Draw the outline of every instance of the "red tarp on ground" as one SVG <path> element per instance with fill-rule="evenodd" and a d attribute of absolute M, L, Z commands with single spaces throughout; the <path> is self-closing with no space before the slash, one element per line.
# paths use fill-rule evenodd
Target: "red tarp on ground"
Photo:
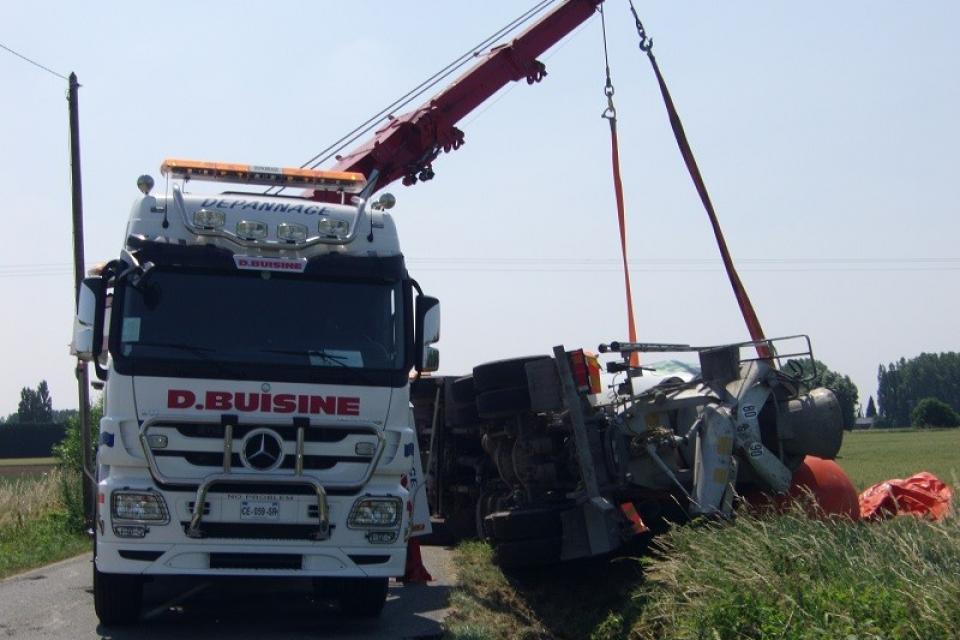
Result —
<path fill-rule="evenodd" d="M 873 485 L 860 494 L 859 501 L 861 518 L 875 520 L 902 514 L 908 514 L 928 516 L 937 521 L 947 515 L 950 509 L 952 494 L 951 489 L 934 475 L 927 472 L 921 472 L 905 479 L 894 479 Z"/>

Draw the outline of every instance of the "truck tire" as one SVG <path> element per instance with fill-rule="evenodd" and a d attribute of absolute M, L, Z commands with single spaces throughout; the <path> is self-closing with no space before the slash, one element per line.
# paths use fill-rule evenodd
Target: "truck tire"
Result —
<path fill-rule="evenodd" d="M 496 390 L 483 392 L 477 395 L 476 402 L 477 412 L 481 418 L 496 419 L 527 411 L 531 406 L 528 388 L 524 385 L 520 387 L 505 388 Z"/>
<path fill-rule="evenodd" d="M 117 626 L 133 624 L 139 620 L 142 601 L 143 582 L 141 576 L 133 574 L 115 574 L 99 572 L 94 564 L 93 582 L 95 611 L 101 623 L 106 626 Z"/>
<path fill-rule="evenodd" d="M 495 361 L 476 366 L 473 370 L 473 381 L 475 390 L 478 395 L 486 392 L 509 388 L 521 387 L 526 388 L 527 382 L 525 367 L 526 363 L 550 357 L 542 355 L 538 356 L 531 356 Z"/>
<path fill-rule="evenodd" d="M 337 598 L 340 604 L 341 611 L 347 616 L 371 618 L 379 616 L 384 606 L 388 590 L 388 578 L 343 578 L 337 580 Z"/>
<path fill-rule="evenodd" d="M 540 508 L 497 512 L 489 515 L 485 518 L 485 529 L 492 532 L 492 537 L 497 541 L 509 542 L 524 540 L 549 538 L 561 536 L 562 528 L 560 509 Z"/>
<path fill-rule="evenodd" d="M 560 536 L 555 537 L 498 543 L 494 549 L 494 562 L 504 569 L 514 569 L 553 564 L 560 560 L 562 542 Z"/>

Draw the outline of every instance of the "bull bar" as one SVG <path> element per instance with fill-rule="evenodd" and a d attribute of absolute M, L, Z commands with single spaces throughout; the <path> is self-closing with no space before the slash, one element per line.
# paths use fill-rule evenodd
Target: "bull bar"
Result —
<path fill-rule="evenodd" d="M 159 484 L 193 484 L 197 478 L 186 478 L 170 477 L 161 472 L 148 441 L 148 432 L 152 427 L 182 424 L 215 424 L 224 426 L 224 446 L 223 471 L 207 475 L 199 481 L 190 522 L 185 533 L 192 538 L 203 538 L 201 523 L 207 495 L 212 486 L 225 483 L 256 484 L 275 484 L 283 486 L 309 486 L 316 492 L 318 511 L 318 527 L 312 537 L 316 540 L 327 540 L 330 535 L 329 510 L 327 499 L 327 489 L 356 491 L 365 486 L 374 472 L 385 449 L 385 439 L 381 431 L 371 425 L 360 425 L 350 424 L 352 428 L 366 429 L 377 438 L 377 448 L 361 478 L 353 482 L 332 482 L 322 483 L 316 478 L 303 475 L 303 466 L 305 439 L 305 430 L 309 425 L 309 420 L 304 418 L 294 418 L 293 423 L 297 430 L 294 471 L 292 475 L 265 476 L 253 473 L 237 473 L 232 471 L 233 429 L 236 420 L 214 420 L 197 417 L 167 416 L 157 416 L 146 419 L 140 426 L 139 440 L 152 477 Z M 281 427 L 290 426 L 290 422 L 257 420 L 258 425 Z"/>

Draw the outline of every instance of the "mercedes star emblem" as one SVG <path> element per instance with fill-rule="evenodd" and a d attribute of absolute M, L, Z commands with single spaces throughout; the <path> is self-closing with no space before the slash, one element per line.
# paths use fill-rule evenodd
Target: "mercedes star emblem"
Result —
<path fill-rule="evenodd" d="M 260 471 L 266 471 L 274 469 L 279 466 L 283 458 L 283 449 L 281 437 L 275 432 L 267 429 L 258 429 L 248 433 L 241 450 L 241 458 L 247 467 Z"/>

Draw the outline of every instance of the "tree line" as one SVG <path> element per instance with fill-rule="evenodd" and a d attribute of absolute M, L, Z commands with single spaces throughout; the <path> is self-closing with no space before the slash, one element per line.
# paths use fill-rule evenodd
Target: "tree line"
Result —
<path fill-rule="evenodd" d="M 5 417 L 0 417 L 0 424 L 39 424 L 64 423 L 71 417 L 78 414 L 76 409 L 58 410 L 53 409 L 53 400 L 46 380 L 41 380 L 36 388 L 25 387 L 21 389 L 17 411 Z"/>
<path fill-rule="evenodd" d="M 870 396 L 865 412 L 867 417 L 875 417 L 877 427 L 928 426 L 960 426 L 960 352 L 924 353 L 909 360 L 901 357 L 898 361 L 879 366 L 877 402 Z M 849 377 L 833 371 L 820 361 L 799 360 L 788 363 L 788 369 L 792 366 L 803 376 L 814 375 L 813 386 L 823 386 L 834 391 L 840 403 L 845 429 L 851 429 L 860 411 L 858 390 Z M 41 380 L 36 388 L 22 387 L 17 412 L 0 418 L 0 423 L 42 424 L 47 423 L 64 423 L 71 417 L 77 414 L 77 410 L 55 410 L 46 380 Z"/>
<path fill-rule="evenodd" d="M 885 366 L 881 364 L 878 371 L 878 415 L 880 426 L 892 426 L 921 425 L 913 418 L 927 418 L 926 426 L 957 426 L 958 420 L 956 415 L 960 408 L 960 352 L 924 353 L 909 360 L 902 358 Z M 950 423 L 934 424 L 925 414 L 933 410 L 938 421 Z M 921 408 L 924 415 L 913 415 Z M 947 405 L 948 410 L 940 405 Z"/>
<path fill-rule="evenodd" d="M 858 389 L 849 377 L 832 370 L 820 360 L 792 359 L 787 362 L 785 368 L 786 372 L 808 381 L 809 387 L 824 387 L 834 392 L 840 406 L 844 430 L 849 430 L 854 427 L 859 411 L 859 396 Z"/>

